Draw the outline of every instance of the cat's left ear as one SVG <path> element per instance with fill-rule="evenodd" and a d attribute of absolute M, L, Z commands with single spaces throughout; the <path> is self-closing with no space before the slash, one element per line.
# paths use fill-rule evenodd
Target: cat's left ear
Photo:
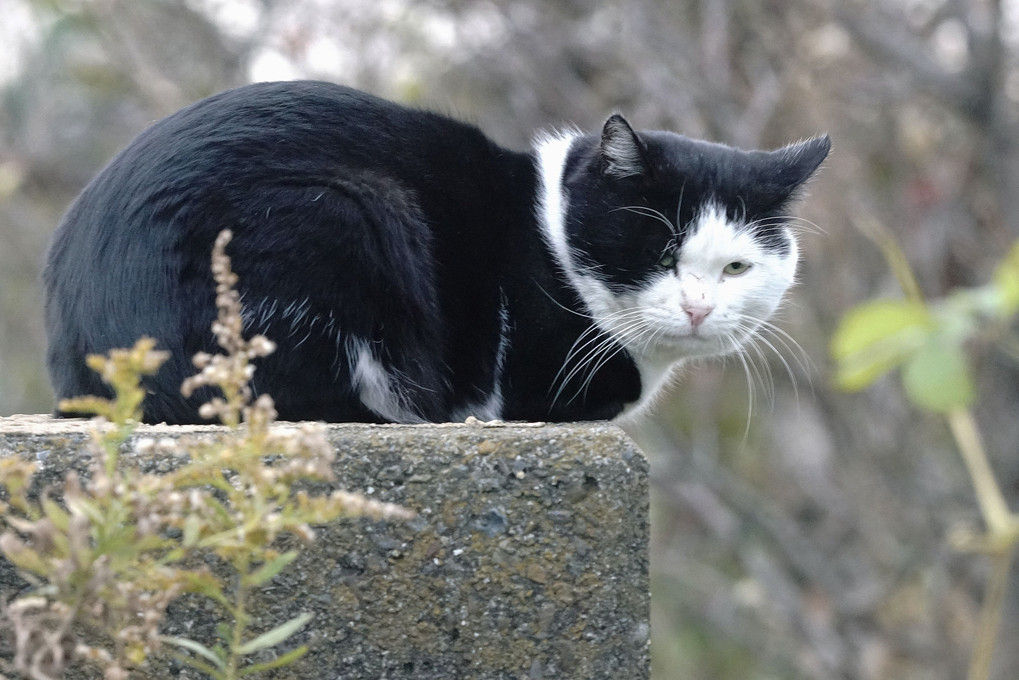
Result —
<path fill-rule="evenodd" d="M 610 116 L 603 127 L 600 145 L 600 155 L 603 163 L 602 167 L 605 174 L 619 179 L 643 174 L 648 167 L 644 151 L 644 145 L 623 116 L 617 113 Z"/>
<path fill-rule="evenodd" d="M 800 142 L 795 143 L 769 153 L 769 159 L 773 167 L 773 177 L 788 196 L 795 196 L 802 185 L 810 178 L 827 156 L 831 148 L 831 141 L 827 134 Z"/>

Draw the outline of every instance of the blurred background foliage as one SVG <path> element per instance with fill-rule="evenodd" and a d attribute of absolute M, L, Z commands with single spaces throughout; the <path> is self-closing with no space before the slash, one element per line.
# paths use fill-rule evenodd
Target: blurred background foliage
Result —
<path fill-rule="evenodd" d="M 780 322 L 804 351 L 778 343 L 747 377 L 735 360 L 691 368 L 645 441 L 653 462 L 653 653 L 656 679 L 946 679 L 963 677 L 988 568 L 982 560 L 953 552 L 945 538 L 953 527 L 978 523 L 978 508 L 944 423 L 911 407 L 897 381 L 884 379 L 857 395 L 833 391 L 828 339 L 845 311 L 868 298 L 899 295 L 897 282 L 872 239 L 887 230 L 899 241 L 925 295 L 939 298 L 955 287 L 984 283 L 1019 231 L 1019 0 L 559 0 L 0 0 L 0 414 L 49 411 L 52 404 L 44 373 L 39 265 L 48 239 L 69 201 L 115 152 L 149 123 L 205 95 L 253 80 L 321 77 L 475 121 L 501 143 L 522 148 L 537 129 L 569 122 L 590 129 L 618 109 L 640 128 L 664 128 L 745 147 L 773 147 L 824 131 L 832 134 L 835 149 L 804 204 L 802 278 Z M 1005 493 L 1015 507 L 1019 490 L 1019 375 L 1014 355 L 977 346 L 975 409 Z M 996 678 L 1015 678 L 1019 647 L 1003 644 L 996 660 Z M 1019 636 L 1019 591 L 1010 591 L 1002 641 Z"/>

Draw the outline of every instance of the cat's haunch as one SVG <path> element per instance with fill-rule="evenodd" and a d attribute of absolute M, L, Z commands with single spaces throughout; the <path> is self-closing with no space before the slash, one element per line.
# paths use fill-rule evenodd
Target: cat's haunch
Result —
<path fill-rule="evenodd" d="M 208 259 L 217 233 L 226 227 L 235 234 L 229 252 L 238 275 L 247 333 L 264 333 L 279 347 L 259 363 L 252 387 L 274 397 L 281 419 L 384 422 L 458 421 L 472 415 L 481 419 L 568 421 L 612 418 L 646 406 L 683 360 L 739 352 L 767 323 L 795 276 L 798 253 L 789 205 L 830 150 L 826 135 L 774 151 L 744 151 L 667 132 L 634 131 L 623 117 L 613 114 L 596 135 L 572 131 L 539 134 L 527 153 L 502 149 L 472 126 L 332 84 L 308 81 L 253 84 L 207 98 L 152 125 L 111 161 L 72 204 L 53 239 L 44 270 L 49 371 L 58 398 L 110 392 L 85 365 L 85 355 L 131 345 L 142 335 L 154 337 L 173 357 L 149 383 L 144 408 L 147 422 L 194 423 L 205 395 L 181 396 L 180 384 L 192 371 L 190 356 L 216 348 L 210 326 L 216 312 Z"/>

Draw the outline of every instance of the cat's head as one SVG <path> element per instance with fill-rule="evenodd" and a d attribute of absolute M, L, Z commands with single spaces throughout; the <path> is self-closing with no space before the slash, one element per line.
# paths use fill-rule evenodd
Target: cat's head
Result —
<path fill-rule="evenodd" d="M 550 243 L 563 270 L 580 294 L 597 324 L 625 346 L 640 364 L 642 357 L 661 365 L 692 357 L 716 356 L 737 350 L 775 311 L 795 277 L 798 251 L 789 207 L 831 149 L 827 135 L 771 151 L 745 151 L 668 132 L 635 132 L 620 115 L 609 117 L 600 135 L 573 135 L 546 139 L 539 148 L 544 178 L 543 210 Z"/>

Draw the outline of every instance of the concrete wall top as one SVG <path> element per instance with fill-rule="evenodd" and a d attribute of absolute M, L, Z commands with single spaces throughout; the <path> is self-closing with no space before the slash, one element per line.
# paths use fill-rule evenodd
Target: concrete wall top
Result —
<path fill-rule="evenodd" d="M 408 522 L 351 519 L 319 530 L 316 542 L 270 585 L 257 604 L 257 628 L 267 629 L 305 611 L 316 617 L 293 641 L 310 644 L 311 652 L 295 666 L 277 671 L 273 678 L 389 679 L 645 679 L 649 677 L 648 468 L 646 460 L 620 429 L 604 423 L 540 425 L 329 425 L 327 434 L 337 450 L 335 486 L 412 508 L 419 516 Z M 67 470 L 85 468 L 86 420 L 53 420 L 44 416 L 0 417 L 0 456 L 18 455 L 40 461 L 44 477 L 55 481 Z M 183 598 L 173 606 L 166 629 L 202 641 L 212 640 L 212 607 L 204 600 Z M 141 426 L 136 437 L 174 437 L 217 429 L 212 427 Z M 9 564 L 0 564 L 0 590 L 8 590 L 16 581 Z M 153 671 L 152 678 L 199 676 L 178 667 Z"/>

